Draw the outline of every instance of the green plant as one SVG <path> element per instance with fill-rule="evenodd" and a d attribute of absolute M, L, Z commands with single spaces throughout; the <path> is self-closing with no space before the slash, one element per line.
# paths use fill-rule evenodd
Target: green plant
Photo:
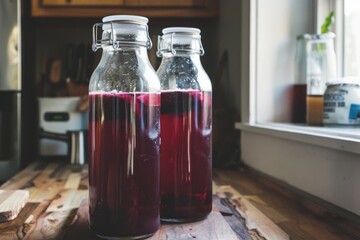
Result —
<path fill-rule="evenodd" d="M 325 19 L 325 21 L 321 27 L 321 32 L 322 34 L 327 33 L 331 30 L 330 29 L 334 23 L 335 21 L 335 16 L 333 11 L 331 12 L 330 12 L 328 16 Z"/>

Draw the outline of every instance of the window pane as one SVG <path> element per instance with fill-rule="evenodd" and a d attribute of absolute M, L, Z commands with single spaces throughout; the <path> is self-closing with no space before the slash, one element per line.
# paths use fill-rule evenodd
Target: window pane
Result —
<path fill-rule="evenodd" d="M 344 60 L 345 76 L 360 76 L 360 0 L 345 0 L 345 4 L 344 8 L 345 12 L 344 27 L 344 31 L 345 37 L 344 35 L 345 47 L 344 52 L 345 58 Z"/>

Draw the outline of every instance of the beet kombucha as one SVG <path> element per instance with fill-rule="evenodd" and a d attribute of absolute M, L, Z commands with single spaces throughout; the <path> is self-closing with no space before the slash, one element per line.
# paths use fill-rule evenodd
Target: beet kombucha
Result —
<path fill-rule="evenodd" d="M 161 202 L 161 219 L 165 221 L 179 222 L 199 220 L 205 218 L 210 212 L 212 208 L 211 143 L 211 92 L 205 92 L 197 90 L 192 90 L 174 91 L 168 90 L 161 93 L 161 148 L 160 152 L 161 160 L 160 168 L 161 176 L 160 184 Z"/>
<path fill-rule="evenodd" d="M 158 230 L 160 222 L 159 209 L 160 205 L 159 188 L 159 141 L 160 127 L 159 123 L 160 107 L 160 94 L 140 93 L 97 93 L 91 92 L 89 96 L 90 107 L 89 112 L 89 173 L 90 195 L 90 221 L 91 229 L 99 236 L 107 237 L 116 236 L 149 236 Z"/>

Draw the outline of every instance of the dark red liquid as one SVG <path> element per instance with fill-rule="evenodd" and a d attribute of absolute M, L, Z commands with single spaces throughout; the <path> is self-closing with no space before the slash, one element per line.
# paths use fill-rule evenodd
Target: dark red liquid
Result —
<path fill-rule="evenodd" d="M 307 88 L 306 84 L 294 84 L 290 89 L 291 109 L 292 109 L 291 116 L 291 121 L 294 123 L 306 123 L 306 95 Z"/>
<path fill-rule="evenodd" d="M 111 237 L 140 236 L 151 234 L 158 230 L 160 223 L 159 210 L 160 206 L 159 187 L 159 138 L 160 128 L 159 124 L 160 112 L 160 94 L 130 93 L 90 93 L 89 98 L 90 105 L 89 116 L 89 173 L 90 195 L 90 228 L 98 235 Z"/>
<path fill-rule="evenodd" d="M 161 168 L 160 172 L 161 176 L 160 184 L 161 200 L 161 219 L 165 221 L 172 221 L 177 222 L 198 220 L 206 217 L 210 212 L 212 208 L 212 173 L 211 136 L 211 93 L 195 91 L 187 91 L 161 92 Z"/>

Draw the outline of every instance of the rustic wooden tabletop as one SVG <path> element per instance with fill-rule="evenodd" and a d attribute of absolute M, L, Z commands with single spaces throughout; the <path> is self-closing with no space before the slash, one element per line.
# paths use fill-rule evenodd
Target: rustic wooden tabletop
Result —
<path fill-rule="evenodd" d="M 360 239 L 360 217 L 346 211 L 323 201 L 315 198 L 268 177 L 246 168 L 241 168 L 234 170 L 215 170 L 213 178 L 221 191 L 214 190 L 214 192 L 223 192 L 226 196 L 225 200 L 229 202 L 231 207 L 236 210 L 233 216 L 239 216 L 240 221 L 245 222 L 245 228 L 238 228 L 232 227 L 238 234 L 244 230 L 251 235 L 252 239 L 293 239 L 316 240 L 351 240 Z M 226 220 L 229 217 L 224 216 Z"/>
<path fill-rule="evenodd" d="M 29 193 L 29 199 L 24 208 L 14 220 L 0 223 L 0 239 L 99 239 L 91 233 L 88 227 L 88 169 L 87 165 L 79 166 L 63 164 L 62 162 L 38 162 L 31 165 L 2 185 L 1 189 L 5 190 L 16 189 L 26 189 Z M 191 223 L 179 224 L 162 224 L 159 230 L 149 239 L 220 239 L 235 240 L 239 239 L 236 234 L 225 220 L 215 205 L 213 210 L 205 220 Z"/>
<path fill-rule="evenodd" d="M 193 223 L 179 224 L 162 224 L 160 229 L 151 239 L 222 239 L 226 240 L 237 239 L 327 239 L 360 239 L 360 230 L 359 226 L 345 219 L 316 203 L 277 184 L 262 176 L 245 169 L 235 170 L 214 170 L 213 198 L 214 206 L 213 210 L 206 220 Z M 88 230 L 88 170 L 87 165 L 80 166 L 64 164 L 60 161 L 54 162 L 35 162 L 9 180 L 0 187 L 2 189 L 26 189 L 29 193 L 29 201 L 14 220 L 0 223 L 0 239 L 98 239 Z"/>

